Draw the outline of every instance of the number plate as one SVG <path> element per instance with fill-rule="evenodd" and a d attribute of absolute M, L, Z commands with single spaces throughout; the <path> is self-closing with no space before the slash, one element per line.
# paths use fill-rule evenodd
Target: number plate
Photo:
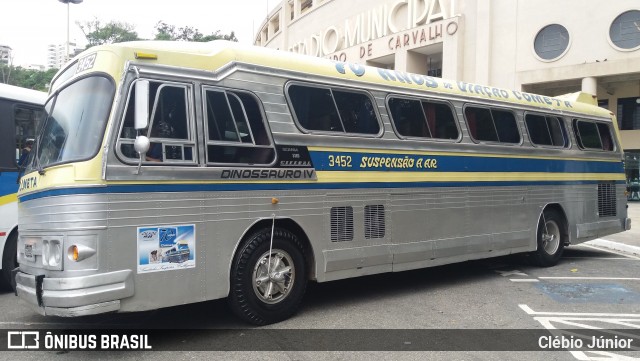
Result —
<path fill-rule="evenodd" d="M 33 245 L 31 244 L 25 244 L 24 247 L 24 255 L 27 260 L 33 261 L 34 259 L 33 249 Z"/>

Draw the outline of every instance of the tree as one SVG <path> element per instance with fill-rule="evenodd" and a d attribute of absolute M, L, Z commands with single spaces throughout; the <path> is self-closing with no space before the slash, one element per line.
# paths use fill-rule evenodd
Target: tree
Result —
<path fill-rule="evenodd" d="M 16 67 L 9 65 L 2 64 L 0 67 L 2 74 L 11 74 L 11 76 L 6 78 L 3 77 L 2 82 L 8 84 L 36 90 L 47 91 L 50 83 L 53 77 L 59 69 L 51 69 L 44 71 L 25 69 L 21 67 Z"/>
<path fill-rule="evenodd" d="M 140 40 L 134 26 L 127 23 L 112 21 L 104 25 L 97 19 L 82 24 L 76 21 L 77 24 L 83 32 L 88 42 L 87 49 L 93 46 L 105 44 L 124 42 L 129 41 Z"/>
<path fill-rule="evenodd" d="M 182 41 L 205 42 L 221 39 L 233 41 L 237 42 L 238 40 L 233 31 L 229 34 L 221 34 L 219 30 L 208 35 L 204 35 L 196 28 L 190 26 L 186 26 L 177 28 L 173 25 L 168 24 L 163 21 L 159 21 L 155 27 L 156 32 L 154 39 L 157 40 L 173 40 Z"/>

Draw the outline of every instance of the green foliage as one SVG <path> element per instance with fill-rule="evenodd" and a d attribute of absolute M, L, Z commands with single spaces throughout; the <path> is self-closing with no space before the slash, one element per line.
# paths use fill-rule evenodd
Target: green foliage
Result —
<path fill-rule="evenodd" d="M 103 25 L 99 20 L 96 19 L 82 24 L 78 22 L 76 23 L 83 32 L 88 42 L 87 49 L 93 46 L 105 44 L 117 43 L 122 42 L 140 40 L 134 26 L 130 24 L 121 22 L 113 21 Z"/>
<path fill-rule="evenodd" d="M 0 64 L 0 73 L 2 76 L 1 82 L 4 83 L 21 87 L 43 91 L 47 91 L 50 83 L 53 77 L 59 69 L 50 69 L 46 71 L 33 70 L 25 69 L 21 67 L 16 67 L 4 64 Z"/>
<path fill-rule="evenodd" d="M 178 27 L 177 29 L 175 25 L 170 25 L 160 20 L 155 27 L 156 32 L 155 35 L 154 40 L 167 40 L 182 41 L 205 42 L 221 39 L 233 41 L 237 42 L 238 40 L 233 31 L 229 34 L 221 34 L 219 30 L 211 34 L 207 35 L 202 34 L 198 29 L 190 26 Z"/>
<path fill-rule="evenodd" d="M 105 24 L 96 19 L 85 23 L 76 22 L 86 37 L 88 42 L 86 49 L 98 45 L 130 41 L 141 40 L 138 36 L 133 25 L 127 23 L 112 21 Z M 31 70 L 0 63 L 0 82 L 36 90 L 47 91 L 51 80 L 59 69 L 50 69 L 45 71 Z M 189 41 L 198 42 L 206 42 L 221 39 L 237 42 L 238 40 L 233 31 L 228 34 L 221 34 L 219 30 L 208 35 L 202 34 L 197 28 L 189 26 L 179 27 L 160 21 L 155 26 L 156 31 L 154 40 Z"/>

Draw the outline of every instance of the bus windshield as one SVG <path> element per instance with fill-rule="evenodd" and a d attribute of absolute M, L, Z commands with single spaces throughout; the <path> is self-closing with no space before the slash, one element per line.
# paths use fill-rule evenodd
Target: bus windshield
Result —
<path fill-rule="evenodd" d="M 37 160 L 32 160 L 31 166 L 47 167 L 56 164 L 89 159 L 96 154 L 101 143 L 107 119 L 113 99 L 115 88 L 113 82 L 102 76 L 86 77 L 58 91 L 45 105 L 46 119 L 37 146 Z"/>

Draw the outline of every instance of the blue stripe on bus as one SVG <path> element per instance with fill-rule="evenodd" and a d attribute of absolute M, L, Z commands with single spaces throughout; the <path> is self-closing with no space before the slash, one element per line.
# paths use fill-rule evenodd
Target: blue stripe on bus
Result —
<path fill-rule="evenodd" d="M 18 173 L 9 171 L 10 172 L 0 172 L 0 197 L 15 193 L 18 191 L 18 182 L 17 184 Z"/>
<path fill-rule="evenodd" d="M 599 181 L 506 181 L 492 181 L 490 182 L 379 182 L 357 183 L 243 183 L 217 184 L 150 184 L 128 185 L 115 185 L 92 187 L 81 187 L 47 190 L 20 196 L 18 201 L 22 202 L 47 197 L 73 195 L 140 193 L 173 192 L 228 191 L 256 191 L 305 190 L 340 189 L 397 188 L 425 188 L 448 187 L 490 187 L 523 186 L 577 185 L 598 184 Z M 615 181 L 616 184 L 625 184 L 625 181 Z"/>
<path fill-rule="evenodd" d="M 313 165 L 317 171 L 413 171 L 418 172 L 427 169 L 431 172 L 534 172 L 561 173 L 624 173 L 622 161 L 605 162 L 601 161 L 595 161 L 513 158 L 434 155 L 395 154 L 319 151 L 310 152 Z"/>

